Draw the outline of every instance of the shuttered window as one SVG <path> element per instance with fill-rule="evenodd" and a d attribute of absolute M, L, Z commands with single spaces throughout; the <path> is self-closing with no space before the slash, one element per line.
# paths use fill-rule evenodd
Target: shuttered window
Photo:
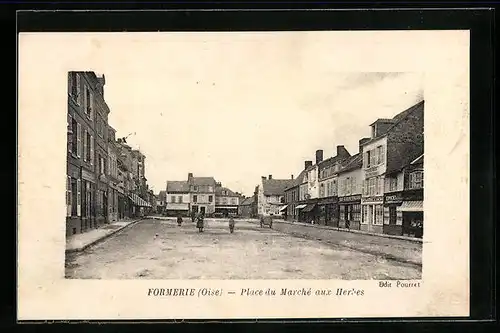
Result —
<path fill-rule="evenodd" d="M 66 191 L 66 200 L 67 212 L 67 216 L 71 216 L 72 208 L 71 203 L 72 199 L 71 192 L 71 177 L 69 176 L 67 176 Z"/>
<path fill-rule="evenodd" d="M 81 137 L 82 135 L 81 124 L 78 123 L 77 126 L 77 157 L 81 157 L 82 151 L 82 146 Z"/>
<path fill-rule="evenodd" d="M 79 179 L 77 179 L 77 212 L 77 216 L 81 216 L 81 180 Z"/>

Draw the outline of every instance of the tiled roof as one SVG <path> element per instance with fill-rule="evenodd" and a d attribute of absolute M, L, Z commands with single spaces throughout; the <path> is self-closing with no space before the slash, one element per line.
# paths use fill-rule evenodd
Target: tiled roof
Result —
<path fill-rule="evenodd" d="M 304 178 L 306 173 L 310 168 L 309 168 L 302 171 L 301 172 L 285 189 L 286 190 L 293 188 L 297 186 L 298 186 L 304 182 Z"/>
<path fill-rule="evenodd" d="M 237 194 L 228 188 L 219 186 L 217 186 L 215 190 L 215 194 L 219 196 L 237 196 Z M 226 191 L 226 194 L 223 194 L 223 191 Z"/>
<path fill-rule="evenodd" d="M 167 193 L 171 193 L 180 192 L 185 193 L 189 192 L 189 185 L 187 181 L 167 181 Z"/>
<path fill-rule="evenodd" d="M 251 197 L 246 198 L 239 204 L 242 205 L 252 205 L 254 201 L 254 197 L 253 196 Z"/>
<path fill-rule="evenodd" d="M 263 189 L 264 196 L 265 195 L 283 195 L 285 190 L 288 186 L 294 182 L 294 180 L 290 179 L 262 179 Z"/>
<path fill-rule="evenodd" d="M 339 171 L 339 173 L 347 172 L 352 170 L 359 169 L 362 167 L 362 153 L 358 153 L 345 160 L 343 164 L 342 162 L 342 167 Z"/>
<path fill-rule="evenodd" d="M 212 177 L 192 177 L 189 181 L 191 185 L 199 185 L 197 186 L 204 185 L 208 185 L 215 186 L 216 182 L 214 178 Z"/>

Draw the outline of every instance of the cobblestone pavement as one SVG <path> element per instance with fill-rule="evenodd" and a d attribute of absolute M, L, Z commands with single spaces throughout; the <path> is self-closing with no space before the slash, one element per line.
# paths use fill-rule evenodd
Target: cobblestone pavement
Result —
<path fill-rule="evenodd" d="M 147 219 L 114 235 L 102 242 L 82 252 L 67 255 L 66 266 L 66 277 L 85 279 L 326 279 L 421 279 L 421 268 L 386 259 L 381 256 L 350 250 L 340 246 L 296 237 L 266 228 L 262 229 L 253 223 L 237 220 L 235 232 L 230 234 L 227 220 L 209 220 L 204 233 L 199 233 L 194 224 L 186 219 L 181 228 L 172 220 L 157 220 Z"/>

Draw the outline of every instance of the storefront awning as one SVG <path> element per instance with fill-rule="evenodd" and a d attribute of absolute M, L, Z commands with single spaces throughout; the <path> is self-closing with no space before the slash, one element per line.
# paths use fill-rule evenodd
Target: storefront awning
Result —
<path fill-rule="evenodd" d="M 215 209 L 238 209 L 238 207 L 236 206 L 216 206 Z"/>
<path fill-rule="evenodd" d="M 136 194 L 132 193 L 129 196 L 130 199 L 134 205 L 141 207 L 151 207 L 151 205 L 143 199 Z"/>
<path fill-rule="evenodd" d="M 295 209 L 302 209 L 307 206 L 306 204 L 303 204 L 296 206 Z"/>
<path fill-rule="evenodd" d="M 423 212 L 423 201 L 404 201 L 400 207 L 398 207 L 398 210 L 405 212 Z"/>
<path fill-rule="evenodd" d="M 309 212 L 311 211 L 315 208 L 316 204 L 309 204 L 301 211 L 305 212 Z"/>
<path fill-rule="evenodd" d="M 285 210 L 288 206 L 289 205 L 285 205 L 281 207 L 279 211 L 281 212 Z"/>

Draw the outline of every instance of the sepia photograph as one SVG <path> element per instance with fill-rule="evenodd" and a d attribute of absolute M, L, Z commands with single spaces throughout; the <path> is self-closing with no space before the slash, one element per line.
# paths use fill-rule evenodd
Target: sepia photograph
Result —
<path fill-rule="evenodd" d="M 19 180 L 18 273 L 19 317 L 28 319 L 93 320 L 121 319 L 286 318 L 354 318 L 448 316 L 468 315 L 469 307 L 469 219 L 468 215 L 469 37 L 467 31 L 370 31 L 21 33 L 19 39 Z"/>
<path fill-rule="evenodd" d="M 267 63 L 255 64 L 255 70 L 242 73 L 239 65 L 227 63 L 218 49 L 205 47 L 197 52 L 201 58 L 213 59 L 213 68 L 225 67 L 224 74 L 207 71 L 197 72 L 191 64 L 169 65 L 168 55 L 157 54 L 158 66 L 165 69 L 127 73 L 118 66 L 108 69 L 108 74 L 89 71 L 72 71 L 68 73 L 66 277 L 80 279 L 376 279 L 383 280 L 420 279 L 422 266 L 424 145 L 424 100 L 420 73 L 322 73 L 320 68 L 307 74 L 321 79 L 300 90 L 303 81 L 284 82 L 276 62 L 267 56 Z M 252 113 L 238 124 L 233 121 L 241 106 L 224 98 L 236 89 L 244 90 L 248 98 L 243 110 L 265 110 L 265 118 Z M 192 99 L 172 100 L 173 92 L 161 93 L 163 82 L 176 71 L 185 73 L 175 81 Z M 266 98 L 273 98 L 272 105 L 285 104 L 287 109 L 264 106 Z M 296 114 L 296 118 L 284 127 L 284 113 Z M 257 47 L 264 39 L 254 38 L 244 47 Z M 293 97 L 279 94 L 283 91 L 302 91 Z M 303 68 L 309 68 L 312 57 L 304 59 Z M 210 131 L 226 133 L 221 137 L 210 136 Z M 267 88 L 253 90 L 249 84 Z M 177 120 L 171 113 L 181 113 Z M 195 141 L 188 136 L 200 135 Z"/>

